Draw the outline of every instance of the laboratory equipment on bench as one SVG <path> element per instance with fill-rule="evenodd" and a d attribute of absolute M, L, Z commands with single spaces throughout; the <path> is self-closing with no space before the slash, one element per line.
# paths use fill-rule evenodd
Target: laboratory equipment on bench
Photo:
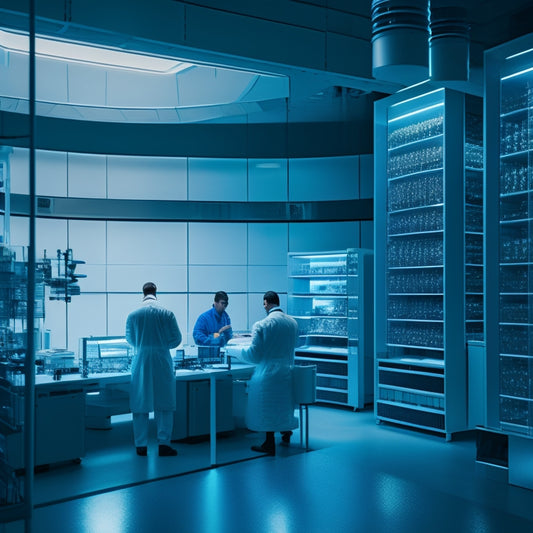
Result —
<path fill-rule="evenodd" d="M 125 337 L 113 336 L 104 336 L 100 337 L 85 337 L 80 339 L 79 344 L 79 352 L 81 371 L 84 378 L 91 374 L 110 373 L 126 373 L 130 372 L 133 353 L 133 349 L 127 342 Z"/>
<path fill-rule="evenodd" d="M 43 258 L 37 265 L 37 269 L 41 271 L 44 277 L 44 283 L 50 287 L 49 300 L 63 300 L 67 303 L 71 302 L 71 297 L 80 294 L 80 288 L 78 284 L 78 280 L 86 277 L 86 275 L 77 273 L 75 268 L 80 264 L 85 264 L 86 261 L 74 260 L 72 249 L 68 249 L 64 251 L 58 249 L 55 260 L 48 258 L 45 249 Z"/>

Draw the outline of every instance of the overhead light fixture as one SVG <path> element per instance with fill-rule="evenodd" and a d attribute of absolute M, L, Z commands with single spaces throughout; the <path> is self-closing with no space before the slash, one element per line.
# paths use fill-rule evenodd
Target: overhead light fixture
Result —
<path fill-rule="evenodd" d="M 97 46 L 52 39 L 39 36 L 35 38 L 35 54 L 39 57 L 46 57 L 61 60 L 117 68 L 163 74 L 177 73 L 193 66 L 192 64 L 171 59 Z M 27 34 L 8 32 L 0 29 L 0 46 L 8 51 L 29 53 L 29 39 Z"/>

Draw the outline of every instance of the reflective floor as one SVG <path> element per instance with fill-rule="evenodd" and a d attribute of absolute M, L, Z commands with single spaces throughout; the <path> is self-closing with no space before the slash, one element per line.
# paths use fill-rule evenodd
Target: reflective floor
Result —
<path fill-rule="evenodd" d="M 441 437 L 384 424 L 376 425 L 372 411 L 358 412 L 315 406 L 310 409 L 310 453 L 282 453 L 275 457 L 265 456 L 221 467 L 128 486 L 54 504 L 40 504 L 34 513 L 32 532 L 38 533 L 152 533 L 182 532 L 207 533 L 313 533 L 337 532 L 438 533 L 442 532 L 475 533 L 523 533 L 533 531 L 533 491 L 508 485 L 504 470 L 488 469 L 476 464 L 474 435 L 465 435 L 448 442 Z M 184 454 L 174 458 L 153 458 L 162 461 L 185 461 Z M 300 441 L 296 432 L 292 446 L 297 447 Z M 127 479 L 126 465 L 119 468 Z"/>

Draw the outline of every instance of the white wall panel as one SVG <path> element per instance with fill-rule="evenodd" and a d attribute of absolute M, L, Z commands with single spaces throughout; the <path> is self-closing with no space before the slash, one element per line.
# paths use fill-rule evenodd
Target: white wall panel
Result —
<path fill-rule="evenodd" d="M 189 263 L 195 265 L 247 265 L 247 225 L 243 223 L 189 223 Z"/>
<path fill-rule="evenodd" d="M 107 310 L 108 314 L 107 325 L 107 336 L 125 336 L 125 331 L 126 321 L 128 314 L 142 305 L 142 292 L 140 288 L 138 294 L 107 294 Z"/>
<path fill-rule="evenodd" d="M 187 263 L 187 244 L 186 223 L 156 222 L 113 222 L 108 222 L 107 249 L 108 264 L 136 265 L 175 265 Z"/>
<path fill-rule="evenodd" d="M 52 301 L 48 299 L 48 290 L 46 291 L 44 328 L 50 330 L 50 348 L 56 348 L 63 349 L 67 348 L 67 342 L 66 333 L 67 329 L 66 325 L 67 313 L 67 304 L 63 301 Z M 68 345 L 69 349 L 76 349 L 76 347 Z"/>
<path fill-rule="evenodd" d="M 134 71 L 123 69 L 117 69 L 107 68 L 107 105 L 120 108 L 151 107 L 174 107 L 178 105 L 176 80 L 176 76 L 171 74 L 169 75 L 155 74 L 146 72 L 141 73 Z"/>
<path fill-rule="evenodd" d="M 229 293 L 234 292 L 246 292 L 248 287 L 247 282 L 247 271 L 245 265 L 238 265 L 234 266 L 230 265 L 211 266 L 195 265 L 189 265 L 189 292 L 215 292 L 223 290 Z"/>
<path fill-rule="evenodd" d="M 359 233 L 359 222 L 327 222 L 323 223 L 293 223 L 289 225 L 289 252 L 310 252 L 319 251 L 342 250 L 348 248 L 360 246 Z"/>
<path fill-rule="evenodd" d="M 211 159 L 189 158 L 189 200 L 202 201 L 247 201 L 247 163 L 246 159 Z"/>
<path fill-rule="evenodd" d="M 67 197 L 67 154 L 63 152 L 44 151 L 40 150 L 36 152 L 36 194 L 43 196 L 54 196 Z"/>
<path fill-rule="evenodd" d="M 288 167 L 288 163 L 286 159 L 270 159 L 266 160 L 256 159 L 250 159 L 248 162 L 248 201 L 287 201 L 288 195 L 287 183 Z"/>
<path fill-rule="evenodd" d="M 287 265 L 288 234 L 288 224 L 284 223 L 268 223 L 262 224 L 248 224 L 248 264 L 253 265 Z"/>
<path fill-rule="evenodd" d="M 107 167 L 106 155 L 68 153 L 68 196 L 75 198 L 106 198 Z"/>
<path fill-rule="evenodd" d="M 49 59 L 41 56 L 36 63 L 35 84 L 36 98 L 37 102 L 67 102 L 67 63 L 63 61 L 58 61 L 54 59 Z M 36 43 L 36 53 L 39 54 L 38 40 Z"/>
<path fill-rule="evenodd" d="M 0 61 L 0 78 L 2 81 L 2 93 L 6 96 L 28 99 L 29 91 L 29 60 L 26 54 L 11 51 L 3 55 L 3 61 Z"/>
<path fill-rule="evenodd" d="M 358 156 L 350 156 L 348 157 L 313 158 L 289 159 L 289 201 L 303 201 L 336 200 L 357 199 L 359 194 L 359 163 Z"/>
<path fill-rule="evenodd" d="M 65 252 L 67 248 L 67 221 L 58 219 L 37 218 L 35 223 L 36 231 L 36 258 L 42 258 L 45 249 L 47 257 L 53 260 L 57 258 L 57 250 L 61 250 L 61 252 Z"/>
<path fill-rule="evenodd" d="M 11 216 L 10 219 L 10 244 L 18 246 L 29 246 L 29 220 L 27 217 Z"/>
<path fill-rule="evenodd" d="M 187 200 L 187 162 L 186 158 L 118 156 L 108 156 L 108 198 L 159 200 Z"/>
<path fill-rule="evenodd" d="M 10 158 L 10 160 L 11 193 L 16 194 L 29 194 L 29 150 L 22 148 L 13 148 Z"/>
<path fill-rule="evenodd" d="M 146 282 L 151 281 L 155 283 L 159 291 L 164 292 L 187 292 L 187 269 L 185 265 L 125 265 L 108 265 L 107 270 L 107 290 L 110 292 L 134 292 L 141 291 L 142 287 Z"/>
<path fill-rule="evenodd" d="M 78 283 L 82 294 L 93 293 L 103 293 L 107 291 L 106 276 L 106 266 L 104 265 L 83 264 L 77 266 L 76 271 L 81 274 L 85 274 L 87 278 L 79 279 Z"/>
<path fill-rule="evenodd" d="M 80 259 L 92 264 L 106 264 L 106 222 L 102 221 L 74 220 L 68 221 L 68 247 L 73 249 L 74 259 Z"/>
<path fill-rule="evenodd" d="M 69 344 L 69 348 L 78 354 L 79 339 L 82 337 L 93 336 L 105 336 L 107 329 L 107 319 L 106 294 L 83 294 L 73 297 L 68 307 L 68 312 L 69 326 L 68 330 Z"/>
<path fill-rule="evenodd" d="M 70 103 L 87 105 L 100 106 L 106 105 L 106 86 L 107 76 L 106 70 L 96 66 L 71 62 L 68 65 L 67 75 L 68 79 L 68 98 Z"/>
<path fill-rule="evenodd" d="M 273 290 L 277 292 L 286 292 L 288 287 L 287 274 L 287 266 L 248 266 L 248 292 L 265 292 L 269 290 Z"/>

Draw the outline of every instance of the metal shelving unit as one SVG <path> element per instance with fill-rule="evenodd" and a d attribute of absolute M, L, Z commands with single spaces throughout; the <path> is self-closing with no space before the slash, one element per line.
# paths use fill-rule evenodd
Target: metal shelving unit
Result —
<path fill-rule="evenodd" d="M 24 406 L 25 402 L 24 389 L 24 371 L 27 341 L 26 323 L 28 289 L 27 248 L 0 245 L 0 521 L 9 520 L 19 512 L 23 503 L 24 483 L 25 478 L 19 464 L 14 464 L 10 459 L 15 449 L 17 454 L 21 455 L 23 450 L 24 420 Z M 42 319 L 44 315 L 44 285 L 41 277 L 38 273 L 35 291 L 34 313 L 35 319 Z"/>
<path fill-rule="evenodd" d="M 487 338 L 487 425 L 510 434 L 533 437 L 533 306 L 533 250 L 531 237 L 533 226 L 533 54 L 532 50 L 533 39 L 530 35 L 489 51 L 486 56 L 487 173 L 486 177 L 487 199 L 486 226 L 487 256 L 487 303 L 486 316 Z"/>
<path fill-rule="evenodd" d="M 375 411 L 377 419 L 441 433 L 450 438 L 453 433 L 467 429 L 467 340 L 483 340 L 483 175 L 482 104 L 479 98 L 427 83 L 400 92 L 375 103 L 375 260 L 376 388 Z"/>
<path fill-rule="evenodd" d="M 299 323 L 300 346 L 296 350 L 296 364 L 317 364 L 317 401 L 348 406 L 358 409 L 373 400 L 373 371 L 372 294 L 372 254 L 369 250 L 349 249 L 342 251 L 315 253 L 291 253 L 288 258 L 289 275 L 288 311 Z"/>

